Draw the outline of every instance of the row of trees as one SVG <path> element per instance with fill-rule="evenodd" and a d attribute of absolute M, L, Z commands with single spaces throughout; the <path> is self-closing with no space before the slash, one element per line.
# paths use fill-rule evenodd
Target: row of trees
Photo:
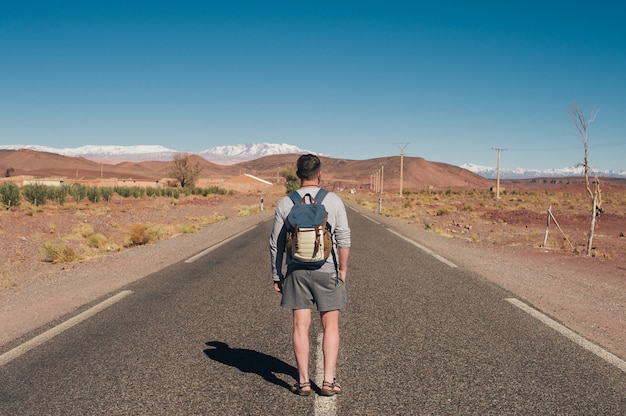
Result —
<path fill-rule="evenodd" d="M 78 184 L 67 186 L 50 186 L 36 183 L 23 186 L 21 190 L 17 185 L 11 182 L 0 183 L 0 200 L 5 207 L 11 207 L 20 205 L 22 195 L 30 203 L 36 206 L 44 204 L 48 201 L 54 201 L 60 204 L 64 204 L 70 195 L 77 203 L 87 198 L 90 202 L 97 202 L 101 200 L 110 201 L 115 193 L 122 197 L 165 196 L 178 198 L 180 194 L 190 195 L 227 194 L 227 191 L 217 187 L 195 188 L 194 186 L 203 168 L 198 163 L 192 164 L 188 153 L 179 153 L 174 155 L 172 165 L 167 174 L 179 183 L 182 189 L 172 188 L 126 187 L 91 187 Z M 5 173 L 8 178 L 15 169 L 10 168 Z"/>
<path fill-rule="evenodd" d="M 31 204 L 36 206 L 45 205 L 49 200 L 61 205 L 65 204 L 70 196 L 77 204 L 86 199 L 93 203 L 101 201 L 110 202 L 116 193 L 122 198 L 162 197 L 169 197 L 177 199 L 182 195 L 188 196 L 193 195 L 206 196 L 210 194 L 216 194 L 225 195 L 234 192 L 217 187 L 198 188 L 189 186 L 182 188 L 174 188 L 132 187 L 94 187 L 77 184 L 71 185 L 54 186 L 36 183 L 24 185 L 21 189 L 13 182 L 5 182 L 0 185 L 0 200 L 4 206 L 9 208 L 20 205 L 22 197 Z"/>

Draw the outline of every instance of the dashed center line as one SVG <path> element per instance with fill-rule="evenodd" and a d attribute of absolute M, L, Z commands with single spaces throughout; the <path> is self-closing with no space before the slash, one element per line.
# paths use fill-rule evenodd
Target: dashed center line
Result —
<path fill-rule="evenodd" d="M 337 396 L 323 397 L 316 395 L 315 399 L 314 410 L 315 416 L 335 416 L 337 413 Z M 323 380 L 324 376 L 324 368 L 323 343 L 323 333 L 319 333 L 317 338 L 315 358 L 316 362 L 316 380 Z"/>

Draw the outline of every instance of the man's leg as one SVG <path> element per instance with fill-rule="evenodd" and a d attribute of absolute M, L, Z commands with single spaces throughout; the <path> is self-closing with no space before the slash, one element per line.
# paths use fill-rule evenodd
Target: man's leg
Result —
<path fill-rule="evenodd" d="M 335 310 L 320 313 L 324 333 L 323 340 L 324 370 L 324 381 L 331 383 L 334 381 L 336 365 L 338 357 L 340 335 L 339 332 L 339 320 L 340 310 Z"/>
<path fill-rule="evenodd" d="M 293 345 L 299 376 L 299 382 L 302 383 L 309 382 L 309 354 L 310 350 L 309 337 L 309 330 L 311 322 L 311 313 L 310 309 L 297 309 L 293 311 Z"/>

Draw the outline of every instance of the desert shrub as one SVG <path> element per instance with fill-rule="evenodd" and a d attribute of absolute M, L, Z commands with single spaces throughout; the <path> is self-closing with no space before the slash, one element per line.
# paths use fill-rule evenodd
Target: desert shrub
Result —
<path fill-rule="evenodd" d="M 99 249 L 103 249 L 106 247 L 108 240 L 105 236 L 99 233 L 98 233 L 90 235 L 86 238 L 87 244 L 89 247 Z"/>
<path fill-rule="evenodd" d="M 11 182 L 3 182 L 0 186 L 0 199 L 3 205 L 7 207 L 20 206 L 20 189 L 15 183 Z"/>
<path fill-rule="evenodd" d="M 114 193 L 114 189 L 110 187 L 101 187 L 100 190 L 101 198 L 107 202 L 109 202 L 112 200 Z"/>
<path fill-rule="evenodd" d="M 149 227 L 145 224 L 141 223 L 136 223 L 131 226 L 129 233 L 129 239 L 128 246 L 137 245 L 142 245 L 147 244 L 152 241 L 156 241 L 160 240 L 163 236 L 162 230 L 157 227 Z"/>
<path fill-rule="evenodd" d="M 79 184 L 74 184 L 69 187 L 69 193 L 72 197 L 76 203 L 80 203 L 87 195 L 87 187 L 83 185 Z"/>
<path fill-rule="evenodd" d="M 417 200 L 413 198 L 405 198 L 403 202 L 403 206 L 406 210 L 407 209 L 419 204 Z"/>
<path fill-rule="evenodd" d="M 54 263 L 67 263 L 79 260 L 81 259 L 81 256 L 71 247 L 67 245 L 59 245 L 49 242 L 45 242 L 42 246 L 43 257 L 43 261 Z"/>
<path fill-rule="evenodd" d="M 146 195 L 146 188 L 144 187 L 140 187 L 134 186 L 136 187 L 131 187 L 131 193 L 134 198 L 138 198 L 143 197 Z"/>
<path fill-rule="evenodd" d="M 594 258 L 599 258 L 608 259 L 610 258 L 610 254 L 606 253 L 601 253 L 594 249 L 594 250 L 591 251 L 591 256 Z"/>
<path fill-rule="evenodd" d="M 34 183 L 22 186 L 22 193 L 27 201 L 32 204 L 36 206 L 45 205 L 47 198 L 48 194 L 48 190 L 46 185 L 39 183 Z"/>
<path fill-rule="evenodd" d="M 435 213 L 437 216 L 441 216 L 448 215 L 452 213 L 456 212 L 456 208 L 451 206 L 445 206 L 437 209 Z"/>
<path fill-rule="evenodd" d="M 132 194 L 131 189 L 128 187 L 115 187 L 115 193 L 117 193 L 120 197 L 127 198 L 131 196 Z"/>
<path fill-rule="evenodd" d="M 197 229 L 196 225 L 192 224 L 184 224 L 182 228 L 182 232 L 187 234 L 192 233 L 194 233 Z"/>
<path fill-rule="evenodd" d="M 95 203 L 96 203 L 100 200 L 101 196 L 100 189 L 99 187 L 88 187 L 87 190 L 87 197 L 90 202 Z"/>
<path fill-rule="evenodd" d="M 81 223 L 76 227 L 74 229 L 74 233 L 81 236 L 82 238 L 86 238 L 93 235 L 95 232 L 93 228 L 94 227 L 87 223 Z"/>
<path fill-rule="evenodd" d="M 234 191 L 230 190 L 230 191 L 216 186 L 212 186 L 210 187 L 202 188 L 202 195 L 205 196 L 213 194 L 222 195 L 233 195 Z"/>
<path fill-rule="evenodd" d="M 162 196 L 162 188 L 148 187 L 146 189 L 146 196 L 151 197 L 157 197 Z"/>
<path fill-rule="evenodd" d="M 170 197 L 177 199 L 180 197 L 180 189 L 178 188 L 165 188 L 163 194 L 163 196 Z"/>
<path fill-rule="evenodd" d="M 58 187 L 52 187 L 56 189 L 51 190 L 51 194 L 48 198 L 57 201 L 59 205 L 64 205 L 67 201 L 67 197 L 69 194 L 69 188 L 67 185 L 63 185 Z"/>
<path fill-rule="evenodd" d="M 245 217 L 250 216 L 259 212 L 260 212 L 260 205 L 256 204 L 251 205 L 247 206 L 242 206 L 238 207 L 238 216 L 241 217 Z"/>
<path fill-rule="evenodd" d="M 148 226 L 142 223 L 136 223 L 131 226 L 129 233 L 130 245 L 141 245 L 146 244 L 150 241 L 148 233 Z"/>
<path fill-rule="evenodd" d="M 461 211 L 466 212 L 472 212 L 474 209 L 473 205 L 469 204 L 465 204 L 461 209 Z"/>

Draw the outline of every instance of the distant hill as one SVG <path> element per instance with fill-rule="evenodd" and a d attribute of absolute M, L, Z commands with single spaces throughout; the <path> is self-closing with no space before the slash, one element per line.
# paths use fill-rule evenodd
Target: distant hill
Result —
<path fill-rule="evenodd" d="M 0 150 L 0 171 L 5 172 L 9 167 L 13 169 L 12 176 L 27 175 L 38 177 L 58 177 L 87 179 L 110 178 L 144 180 L 159 180 L 166 176 L 172 161 L 123 162 L 115 164 L 100 163 L 80 157 L 63 156 L 53 153 L 22 149 L 20 150 Z M 383 190 L 389 192 L 398 191 L 400 187 L 400 156 L 363 160 L 338 159 L 321 156 L 323 163 L 323 175 L 324 185 L 330 188 L 338 187 L 362 189 L 369 189 L 376 172 L 380 170 L 383 180 Z M 403 189 L 407 190 L 459 188 L 474 189 L 488 189 L 493 182 L 467 170 L 448 164 L 426 161 L 425 159 L 404 156 Z M 282 170 L 294 167 L 299 154 L 280 154 L 267 156 L 231 165 L 220 165 L 212 163 L 197 155 L 191 155 L 192 163 L 199 163 L 203 168 L 201 177 L 227 179 L 245 173 L 251 174 L 275 183 Z"/>
<path fill-rule="evenodd" d="M 67 148 L 61 149 L 36 145 L 0 145 L 0 150 L 21 150 L 25 149 L 57 154 L 65 156 L 80 157 L 100 163 L 111 164 L 118 164 L 122 162 L 144 162 L 153 161 L 170 162 L 179 151 L 156 145 L 136 145 L 126 146 L 104 145 L 88 145 L 75 148 Z M 220 165 L 233 165 L 261 158 L 266 156 L 311 153 L 321 156 L 328 156 L 308 150 L 301 149 L 296 146 L 284 143 L 249 143 L 245 144 L 220 146 L 193 153 L 210 162 Z M 569 167 L 539 170 L 535 169 L 501 167 L 500 174 L 500 179 L 516 179 L 582 176 L 582 167 Z M 488 179 L 497 179 L 497 168 L 467 163 L 459 166 Z M 609 177 L 626 178 L 626 170 L 597 170 L 598 175 L 602 177 Z"/>
<path fill-rule="evenodd" d="M 0 173 L 12 168 L 11 176 L 25 175 L 39 177 L 56 177 L 84 179 L 112 178 L 142 180 L 160 180 L 166 176 L 172 161 L 121 162 L 116 164 L 101 163 L 81 157 L 63 156 L 55 153 L 43 152 L 25 149 L 17 150 L 0 150 Z M 321 156 L 323 164 L 323 185 L 331 189 L 340 188 L 370 189 L 377 174 L 383 178 L 383 192 L 388 193 L 398 192 L 400 188 L 400 156 L 395 156 L 363 160 L 340 159 Z M 428 161 L 422 158 L 404 156 L 402 186 L 404 191 L 460 189 L 490 189 L 496 182 L 460 167 L 444 163 Z M 210 162 L 198 155 L 191 155 L 191 162 L 202 166 L 201 177 L 215 180 L 228 179 L 245 173 L 250 174 L 274 183 L 279 182 L 280 172 L 285 169 L 294 169 L 299 154 L 277 154 L 258 158 L 230 165 L 222 165 Z M 577 177 L 553 177 L 522 179 L 502 179 L 501 184 L 504 189 L 539 189 L 584 191 L 584 182 L 582 177 Z M 615 187 L 621 190 L 626 187 L 626 178 L 604 177 L 600 179 L 604 190 L 608 191 Z"/>

